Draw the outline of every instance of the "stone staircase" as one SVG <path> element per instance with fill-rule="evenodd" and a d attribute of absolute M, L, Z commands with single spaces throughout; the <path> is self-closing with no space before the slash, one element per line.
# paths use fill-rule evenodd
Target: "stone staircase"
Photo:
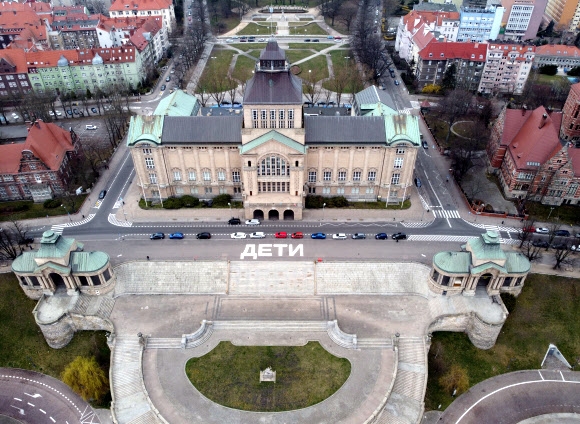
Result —
<path fill-rule="evenodd" d="M 82 315 L 86 315 L 86 312 L 91 302 L 91 296 L 84 295 L 79 293 L 78 298 L 74 306 L 71 311 L 71 313 Z"/>
<path fill-rule="evenodd" d="M 225 293 L 227 288 L 228 263 L 224 261 L 176 261 L 158 262 L 149 261 L 145 262 L 128 262 L 120 265 L 115 268 L 117 280 L 114 297 L 130 294 L 202 294 Z"/>
<path fill-rule="evenodd" d="M 146 346 L 147 349 L 178 349 L 182 348 L 182 338 L 148 338 Z"/>
<path fill-rule="evenodd" d="M 213 327 L 214 331 L 219 330 L 225 331 L 240 330 L 262 331 L 269 332 L 327 332 L 327 321 L 213 321 Z"/>
<path fill-rule="evenodd" d="M 357 349 L 391 349 L 393 346 L 391 339 L 367 338 L 359 338 L 357 341 Z"/>
<path fill-rule="evenodd" d="M 78 299 L 71 311 L 72 313 L 87 316 L 97 316 L 103 318 L 109 318 L 115 303 L 114 299 L 107 296 L 94 296 L 83 294 L 79 294 Z"/>
<path fill-rule="evenodd" d="M 121 423 L 158 424 L 160 422 L 151 409 L 144 389 L 141 366 L 142 352 L 141 346 L 136 336 L 117 336 L 112 353 L 112 367 L 111 371 L 112 381 L 111 385 L 113 398 L 112 406 L 112 410 L 117 422 Z"/>
<path fill-rule="evenodd" d="M 310 261 L 290 262 L 238 261 L 234 261 L 230 263 L 230 273 L 229 294 L 237 295 L 241 294 L 246 295 L 267 295 L 271 296 L 282 295 L 313 295 L 315 291 L 314 275 L 315 276 L 314 263 Z"/>
<path fill-rule="evenodd" d="M 317 294 L 322 295 L 345 294 L 417 294 L 428 297 L 428 288 L 425 283 L 429 274 L 429 268 L 424 265 L 415 263 L 408 263 L 403 266 L 396 263 L 352 262 L 354 263 L 334 262 L 316 263 L 316 282 Z"/>
<path fill-rule="evenodd" d="M 373 423 L 378 424 L 412 424 L 419 423 L 422 417 L 424 406 L 424 396 L 426 387 L 427 371 L 427 355 L 425 342 L 423 338 L 419 337 L 415 338 L 400 338 L 398 345 L 398 359 L 397 372 L 393 388 L 381 413 L 379 413 Z"/>

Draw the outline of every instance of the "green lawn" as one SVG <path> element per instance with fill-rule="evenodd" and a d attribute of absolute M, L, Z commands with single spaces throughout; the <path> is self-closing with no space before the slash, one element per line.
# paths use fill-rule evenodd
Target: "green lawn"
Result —
<path fill-rule="evenodd" d="M 317 24 L 315 23 L 310 23 L 305 25 L 300 22 L 289 22 L 290 31 L 290 35 L 322 35 L 326 36 L 328 33 Z"/>
<path fill-rule="evenodd" d="M 214 47 L 211 52 L 210 57 L 207 61 L 207 65 L 205 67 L 202 75 L 200 79 L 207 75 L 222 75 L 225 77 L 231 64 L 233 57 L 235 53 L 229 49 L 225 49 Z"/>
<path fill-rule="evenodd" d="M 491 377 L 511 371 L 539 368 L 550 342 L 556 344 L 563 354 L 572 365 L 577 364 L 580 356 L 580 279 L 569 279 L 562 277 L 533 274 L 528 276 L 522 294 L 518 297 L 515 309 L 509 316 L 494 347 L 488 350 L 477 349 L 464 333 L 435 332 L 429 354 L 429 375 L 425 403 L 427 409 L 436 409 L 440 403 L 444 410 L 453 400 L 451 394 L 442 392 L 438 379 L 455 363 L 467 371 L 470 386 Z"/>
<path fill-rule="evenodd" d="M 309 50 L 297 50 L 291 49 L 293 50 L 286 50 L 286 57 L 289 63 L 291 64 L 296 62 L 314 54 L 315 54 L 313 51 Z"/>
<path fill-rule="evenodd" d="M 211 352 L 199 358 L 191 358 L 186 365 L 186 372 L 193 385 L 205 396 L 217 403 L 232 408 L 251 411 L 284 411 L 302 408 L 318 403 L 327 398 L 342 386 L 350 374 L 351 366 L 347 359 L 335 357 L 321 347 L 318 342 L 310 342 L 304 346 L 235 346 L 229 342 L 221 342 Z M 276 382 L 259 382 L 259 371 L 271 367 L 276 373 Z"/>
<path fill-rule="evenodd" d="M 323 50 L 329 47 L 331 45 L 328 43 L 322 43 L 318 42 L 320 43 L 289 43 L 289 49 L 300 49 L 298 50 L 305 49 L 319 51 Z M 313 54 L 313 52 L 310 53 Z"/>
<path fill-rule="evenodd" d="M 32 311 L 37 302 L 26 297 L 12 273 L 0 274 L 0 338 L 2 345 L 0 352 L 0 366 L 27 369 L 50 375 L 58 379 L 65 366 L 77 356 L 95 356 L 98 362 L 108 376 L 110 359 L 110 352 L 106 342 L 105 331 L 93 332 L 85 331 L 77 333 L 69 344 L 61 349 L 53 349 L 48 346 L 39 328 L 35 322 Z"/>
<path fill-rule="evenodd" d="M 239 80 L 245 80 L 253 76 L 251 71 L 255 68 L 256 61 L 253 60 L 245 56 L 238 56 L 234 70 L 231 76 Z"/>
<path fill-rule="evenodd" d="M 236 33 L 236 35 L 254 35 L 258 37 L 267 37 L 276 32 L 277 25 L 274 23 L 271 27 L 269 22 L 259 23 L 261 24 L 254 23 L 250 23 L 245 27 Z"/>
<path fill-rule="evenodd" d="M 298 65 L 296 66 L 300 67 L 301 72 L 297 75 L 300 76 L 301 73 L 306 73 L 310 70 L 317 70 L 319 73 L 319 78 L 321 79 L 328 78 L 329 75 L 327 63 L 325 55 L 320 55 Z"/>
<path fill-rule="evenodd" d="M 38 218 L 50 216 L 58 216 L 67 215 L 67 211 L 73 213 L 80 208 L 88 195 L 86 194 L 72 197 L 74 202 L 74 206 L 67 203 L 63 202 L 66 208 L 61 207 L 51 208 L 44 208 L 43 203 L 35 203 L 32 201 L 22 201 L 0 202 L 0 221 L 15 219 L 16 220 Z M 96 196 L 92 197 L 96 200 Z"/>
<path fill-rule="evenodd" d="M 237 43 L 233 46 L 239 50 L 247 52 L 251 50 L 254 50 L 258 52 L 256 57 L 259 57 L 260 52 L 266 47 L 266 43 Z"/>
<path fill-rule="evenodd" d="M 580 225 L 580 206 L 568 205 L 556 206 L 544 205 L 539 202 L 533 202 L 529 201 L 525 203 L 527 211 L 532 218 L 542 221 L 548 221 L 548 216 L 550 216 L 550 221 L 558 223 L 573 225 Z"/>

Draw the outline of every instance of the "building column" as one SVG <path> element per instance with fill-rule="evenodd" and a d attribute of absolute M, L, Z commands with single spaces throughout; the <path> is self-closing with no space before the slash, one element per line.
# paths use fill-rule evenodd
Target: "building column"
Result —
<path fill-rule="evenodd" d="M 347 178 L 347 182 L 351 181 L 353 168 L 354 158 L 355 149 L 351 147 L 350 149 L 349 156 L 348 173 Z"/>

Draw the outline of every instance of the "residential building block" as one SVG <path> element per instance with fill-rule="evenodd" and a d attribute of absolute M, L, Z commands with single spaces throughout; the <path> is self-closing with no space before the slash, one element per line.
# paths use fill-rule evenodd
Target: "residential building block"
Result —
<path fill-rule="evenodd" d="M 478 91 L 482 93 L 496 95 L 499 93 L 521 94 L 531 71 L 536 48 L 534 45 L 529 45 L 502 43 L 489 43 L 487 50 L 487 56 Z"/>

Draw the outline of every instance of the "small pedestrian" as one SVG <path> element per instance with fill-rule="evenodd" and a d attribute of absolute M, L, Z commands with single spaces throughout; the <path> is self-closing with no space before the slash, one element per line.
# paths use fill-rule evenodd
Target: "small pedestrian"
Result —
<path fill-rule="evenodd" d="M 82 216 L 83 220 L 85 217 L 83 213 Z"/>
<path fill-rule="evenodd" d="M 146 256 L 147 260 L 149 261 L 150 260 L 149 256 Z"/>

